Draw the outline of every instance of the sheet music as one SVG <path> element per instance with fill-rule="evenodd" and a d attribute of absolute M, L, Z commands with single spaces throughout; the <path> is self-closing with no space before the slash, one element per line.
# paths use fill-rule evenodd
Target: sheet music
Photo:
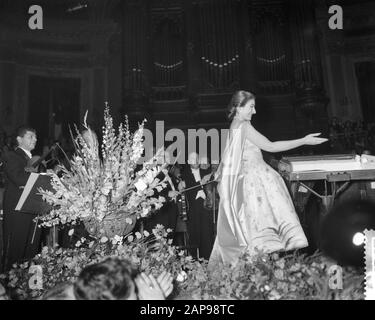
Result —
<path fill-rule="evenodd" d="M 39 174 L 35 173 L 30 173 L 29 179 L 28 180 L 25 186 L 17 205 L 15 209 L 16 211 L 20 211 L 30 192 L 35 183 L 38 178 Z"/>

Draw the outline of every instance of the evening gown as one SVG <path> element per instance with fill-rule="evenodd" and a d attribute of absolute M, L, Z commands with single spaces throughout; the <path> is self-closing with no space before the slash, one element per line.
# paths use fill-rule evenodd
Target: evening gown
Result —
<path fill-rule="evenodd" d="M 281 176 L 263 160 L 262 152 L 256 145 L 251 142 L 249 128 L 250 122 L 244 121 L 239 124 L 235 134 L 229 134 L 226 146 L 219 169 L 221 177 L 219 185 L 220 200 L 217 230 L 217 235 L 212 253 L 210 257 L 210 264 L 214 266 L 217 262 L 234 263 L 240 255 L 246 252 L 250 255 L 254 255 L 259 252 L 270 253 L 278 251 L 286 251 L 306 247 L 308 243 L 286 186 Z"/>

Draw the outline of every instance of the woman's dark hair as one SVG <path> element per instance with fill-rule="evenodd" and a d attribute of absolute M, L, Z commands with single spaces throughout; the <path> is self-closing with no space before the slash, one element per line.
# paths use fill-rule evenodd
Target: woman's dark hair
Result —
<path fill-rule="evenodd" d="M 228 106 L 228 119 L 231 121 L 234 117 L 236 113 L 237 108 L 240 107 L 244 107 L 248 101 L 255 99 L 255 95 L 249 92 L 241 90 L 239 90 L 234 93 Z"/>
<path fill-rule="evenodd" d="M 132 287 L 136 288 L 134 281 L 139 273 L 138 270 L 130 261 L 116 257 L 110 257 L 101 262 L 87 266 L 81 272 L 74 285 L 74 294 L 78 300 L 110 300 L 127 299 L 131 292 Z"/>

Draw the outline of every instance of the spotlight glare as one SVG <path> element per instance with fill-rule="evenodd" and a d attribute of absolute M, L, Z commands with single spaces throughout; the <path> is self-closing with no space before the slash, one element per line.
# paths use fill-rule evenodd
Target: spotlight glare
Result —
<path fill-rule="evenodd" d="M 363 233 L 360 232 L 356 233 L 353 237 L 353 244 L 357 246 L 361 246 L 365 241 L 365 237 Z"/>

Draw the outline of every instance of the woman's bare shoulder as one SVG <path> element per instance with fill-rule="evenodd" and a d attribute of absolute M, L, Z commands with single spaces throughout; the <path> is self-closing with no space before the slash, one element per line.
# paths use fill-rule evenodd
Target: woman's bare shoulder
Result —
<path fill-rule="evenodd" d="M 230 129 L 234 130 L 236 129 L 245 128 L 249 125 L 249 121 L 243 121 L 235 119 L 234 119 L 231 124 Z"/>

